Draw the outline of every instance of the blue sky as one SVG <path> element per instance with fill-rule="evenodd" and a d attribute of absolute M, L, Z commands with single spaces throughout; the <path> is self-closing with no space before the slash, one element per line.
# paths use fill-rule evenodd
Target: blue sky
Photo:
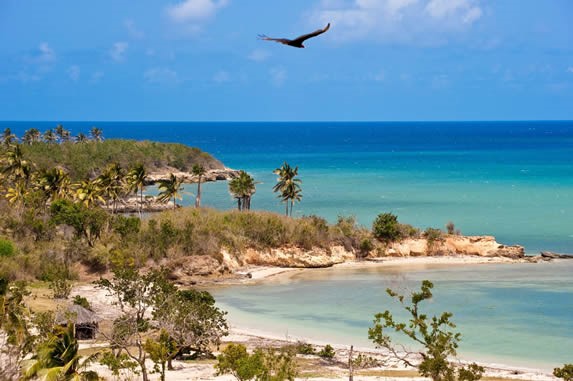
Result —
<path fill-rule="evenodd" d="M 169 0 L 0 0 L 0 120 L 147 120 L 182 121 L 417 120 L 454 120 L 573 119 L 573 0 Z M 308 41 L 304 50 L 256 39 L 257 34 L 289 38 L 324 27 L 328 21 L 333 25 L 327 33 Z"/>

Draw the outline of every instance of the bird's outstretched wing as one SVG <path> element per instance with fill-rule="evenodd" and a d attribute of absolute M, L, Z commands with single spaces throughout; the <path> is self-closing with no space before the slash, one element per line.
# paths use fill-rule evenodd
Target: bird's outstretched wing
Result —
<path fill-rule="evenodd" d="M 288 44 L 292 41 L 291 40 L 283 38 L 272 38 L 265 35 L 260 34 L 259 36 L 258 34 L 258 39 L 269 41 L 273 41 L 284 44 Z"/>
<path fill-rule="evenodd" d="M 329 30 L 330 26 L 329 22 L 326 27 L 322 29 L 319 29 L 313 32 L 306 34 L 300 36 L 290 41 L 293 42 L 291 43 L 300 44 L 310 38 L 315 37 Z"/>

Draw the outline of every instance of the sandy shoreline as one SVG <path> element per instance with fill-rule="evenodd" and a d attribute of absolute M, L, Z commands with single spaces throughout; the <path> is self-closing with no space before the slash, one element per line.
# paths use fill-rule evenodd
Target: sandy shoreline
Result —
<path fill-rule="evenodd" d="M 375 260 L 353 261 L 349 261 L 334 265 L 330 268 L 342 269 L 347 268 L 398 267 L 418 266 L 429 265 L 441 265 L 445 266 L 487 264 L 506 264 L 529 263 L 535 265 L 538 263 L 533 263 L 526 259 L 516 259 L 505 257 L 491 257 L 460 255 L 452 255 L 450 256 L 431 256 L 409 257 L 386 257 Z M 272 280 L 278 277 L 288 277 L 299 272 L 315 270 L 307 268 L 293 268 L 262 266 L 251 266 L 236 273 L 245 276 L 241 279 L 232 279 L 214 282 L 217 284 L 228 284 L 259 283 Z"/>
<path fill-rule="evenodd" d="M 335 268 L 354 268 L 431 265 L 506 264 L 521 263 L 528 262 L 501 257 L 446 256 L 448 257 L 410 257 L 384 258 L 379 261 L 348 262 L 336 265 Z M 233 325 L 229 336 L 225 337 L 223 342 L 241 342 L 251 348 L 259 346 L 280 346 L 294 343 L 298 340 L 318 346 L 326 344 L 297 337 L 286 337 L 266 332 L 262 332 Z M 216 282 L 212 285 L 227 285 L 253 283 L 262 283 L 292 276 L 303 271 L 311 271 L 311 269 L 254 266 L 241 270 L 243 278 Z M 511 379 L 545 381 L 550 380 L 556 380 L 549 369 L 524 368 L 494 363 L 479 363 L 486 368 L 486 376 Z M 231 376 L 216 376 L 213 366 L 214 362 L 208 363 L 186 362 L 176 362 L 176 370 L 168 372 L 167 379 L 176 381 L 183 380 L 233 380 Z M 82 285 L 75 288 L 72 295 L 81 294 L 89 299 L 97 313 L 105 319 L 112 319 L 118 312 L 110 307 L 110 302 L 104 291 L 96 288 L 92 285 Z M 345 366 L 348 360 L 348 346 L 343 344 L 331 344 L 337 351 L 336 361 L 325 365 L 328 370 L 328 378 L 312 377 L 315 381 L 330 380 L 348 380 L 348 375 Z M 419 377 L 390 377 L 363 375 L 355 375 L 355 380 L 371 381 L 376 380 L 395 380 L 409 381 L 424 379 Z M 384 351 L 371 348 L 355 348 L 355 351 L 381 359 L 387 359 Z M 406 370 L 403 366 L 386 362 L 387 366 L 368 369 L 370 371 L 381 373 L 386 370 Z M 105 374 L 106 370 L 97 366 L 97 370 Z M 298 379 L 303 380 L 309 378 L 302 375 Z M 151 379 L 156 379 L 154 374 Z"/>

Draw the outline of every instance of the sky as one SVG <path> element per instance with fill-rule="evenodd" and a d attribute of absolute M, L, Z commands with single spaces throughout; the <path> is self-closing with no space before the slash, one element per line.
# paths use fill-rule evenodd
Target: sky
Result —
<path fill-rule="evenodd" d="M 569 0 L 139 0 L 0 0 L 0 120 L 99 121 L 347 121 L 572 120 L 573 114 L 573 2 Z M 257 34 L 291 38 L 323 27 L 330 21 L 331 30 L 306 42 L 304 50 L 257 39 Z"/>

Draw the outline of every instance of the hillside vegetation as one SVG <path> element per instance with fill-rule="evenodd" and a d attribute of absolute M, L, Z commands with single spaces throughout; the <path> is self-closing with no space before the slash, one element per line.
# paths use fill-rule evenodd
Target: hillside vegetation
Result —
<path fill-rule="evenodd" d="M 101 142 L 93 141 L 87 141 L 80 144 L 69 142 L 58 144 L 52 144 L 44 142 L 22 145 L 24 159 L 34 163 L 40 169 L 49 169 L 58 166 L 62 167 L 69 173 L 71 180 L 78 180 L 99 175 L 98 170 L 102 170 L 112 163 L 118 163 L 122 168 L 127 168 L 136 163 L 142 163 L 148 171 L 153 172 L 169 167 L 182 171 L 190 171 L 193 166 L 197 164 L 202 166 L 206 169 L 223 169 L 224 165 L 209 154 L 198 149 L 181 144 L 117 139 L 109 139 Z"/>

